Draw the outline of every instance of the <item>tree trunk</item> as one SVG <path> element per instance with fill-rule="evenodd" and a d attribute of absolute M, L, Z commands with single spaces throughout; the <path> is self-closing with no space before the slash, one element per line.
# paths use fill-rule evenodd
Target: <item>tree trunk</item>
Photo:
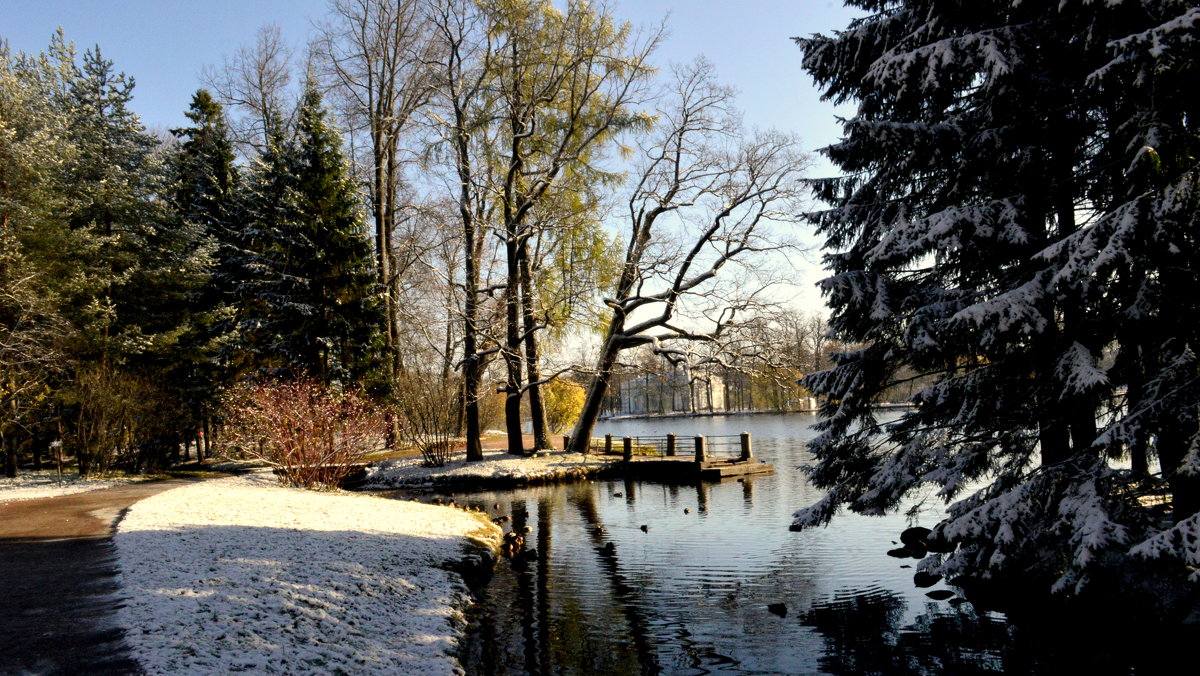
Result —
<path fill-rule="evenodd" d="M 1187 452 L 1189 440 L 1197 433 L 1197 424 L 1195 418 L 1170 422 L 1158 431 L 1156 447 L 1160 461 L 1163 476 L 1167 478 L 1172 494 L 1172 521 L 1177 524 L 1200 511 L 1200 477 L 1181 474 L 1178 470 Z"/>
<path fill-rule="evenodd" d="M 509 454 L 520 455 L 524 454 L 520 411 L 521 395 L 521 354 L 519 298 L 519 278 L 516 234 L 509 225 L 506 234 L 507 275 L 505 297 L 505 313 L 506 335 L 504 348 L 502 352 L 506 367 L 505 402 L 505 425 L 507 434 Z"/>
<path fill-rule="evenodd" d="M 393 378 L 404 372 L 405 368 L 399 333 L 399 307 L 400 301 L 399 280 L 394 260 L 395 196 L 397 191 L 396 178 L 396 139 L 389 136 L 386 156 L 387 166 L 387 174 L 385 188 L 387 210 L 384 215 L 385 221 L 385 252 L 387 261 L 386 294 L 388 301 L 385 305 L 388 330 L 392 336 L 391 342 L 390 367 Z"/>
<path fill-rule="evenodd" d="M 15 438 L 11 434 L 7 435 L 0 435 L 0 446 L 3 450 L 4 456 L 4 476 L 8 478 L 15 478 L 18 476 L 17 457 L 17 446 Z"/>
<path fill-rule="evenodd" d="M 32 447 L 33 461 L 33 467 L 34 471 L 39 471 L 43 469 L 43 445 L 45 441 L 45 434 L 42 425 L 35 425 L 33 429 Z"/>
<path fill-rule="evenodd" d="M 389 209 L 386 196 L 388 179 L 386 175 L 386 156 L 380 129 L 372 127 L 372 133 L 374 169 L 373 176 L 373 218 L 375 225 L 376 272 L 379 282 L 385 293 L 385 347 L 388 357 L 389 382 L 395 382 L 396 372 L 395 368 L 396 340 L 393 303 L 390 280 L 390 241 L 387 213 Z"/>
<path fill-rule="evenodd" d="M 204 446 L 205 457 L 211 457 L 212 453 L 213 442 L 212 438 L 211 419 L 207 414 L 203 416 L 202 423 L 202 427 Z"/>
<path fill-rule="evenodd" d="M 456 108 L 456 144 L 458 167 L 461 182 L 459 203 L 460 215 L 463 225 L 464 283 L 463 328 L 463 415 L 465 419 L 466 457 L 469 462 L 483 460 L 478 402 L 479 390 L 482 377 L 482 366 L 478 350 L 478 335 L 477 318 L 478 312 L 479 258 L 476 246 L 477 235 L 472 207 L 471 180 L 469 157 L 469 138 L 462 111 Z"/>
<path fill-rule="evenodd" d="M 551 449 L 552 445 L 547 427 L 541 387 L 538 383 L 541 379 L 535 317 L 533 305 L 532 280 L 527 240 L 523 240 L 518 249 L 523 333 L 525 337 L 526 370 L 530 384 L 528 389 L 534 449 Z"/>
<path fill-rule="evenodd" d="M 1043 467 L 1064 461 L 1070 456 L 1070 440 L 1067 426 L 1056 419 L 1058 417 L 1052 415 L 1050 420 L 1043 420 L 1039 425 L 1039 439 L 1041 463 Z"/>
<path fill-rule="evenodd" d="M 598 361 L 595 375 L 591 380 L 580 416 L 570 438 L 570 452 L 587 453 L 590 445 L 590 440 L 611 380 L 612 370 L 619 352 L 616 341 L 617 329 L 615 322 L 609 330 Z"/>

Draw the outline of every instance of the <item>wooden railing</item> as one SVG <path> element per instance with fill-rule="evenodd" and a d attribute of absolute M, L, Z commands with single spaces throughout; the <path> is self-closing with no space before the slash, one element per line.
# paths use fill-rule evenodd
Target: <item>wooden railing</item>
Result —
<path fill-rule="evenodd" d="M 691 444 L 686 443 L 689 438 L 671 434 L 656 436 L 622 437 L 618 440 L 611 435 L 590 438 L 588 452 L 600 454 L 621 454 L 626 461 L 630 461 L 636 456 L 663 457 L 674 457 L 691 453 L 697 462 L 733 458 L 744 460 L 753 460 L 751 436 L 748 432 L 734 435 L 695 436 L 690 438 Z M 569 436 L 563 436 L 563 450 L 569 447 Z"/>

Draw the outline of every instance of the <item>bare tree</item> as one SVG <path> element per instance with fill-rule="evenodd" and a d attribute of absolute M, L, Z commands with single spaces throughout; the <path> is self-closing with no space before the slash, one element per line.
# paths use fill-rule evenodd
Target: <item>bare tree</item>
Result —
<path fill-rule="evenodd" d="M 401 376 L 395 399 L 395 405 L 400 415 L 401 434 L 407 443 L 420 451 L 426 466 L 441 467 L 452 457 L 457 429 L 459 402 L 454 381 L 435 370 L 415 367 L 407 370 Z"/>
<path fill-rule="evenodd" d="M 730 108 L 731 92 L 715 83 L 711 66 L 703 62 L 675 69 L 674 108 L 660 111 L 661 122 L 656 140 L 644 149 L 644 160 L 628 199 L 629 237 L 621 274 L 612 295 L 604 300 L 612 312 L 582 413 L 571 438 L 571 450 L 585 453 L 620 351 L 649 344 L 655 352 L 675 362 L 690 359 L 689 343 L 709 344 L 708 361 L 720 360 L 722 341 L 741 338 L 730 329 L 764 302 L 768 278 L 755 279 L 755 256 L 789 245 L 774 234 L 773 225 L 796 222 L 803 191 L 799 178 L 807 162 L 792 137 L 769 131 L 742 138 L 737 120 Z M 738 268 L 726 281 L 721 274 L 727 267 Z"/>
<path fill-rule="evenodd" d="M 244 117 L 231 119 L 231 133 L 243 150 L 264 148 L 268 142 L 271 129 L 285 120 L 285 112 L 291 109 L 287 101 L 293 66 L 293 51 L 284 40 L 279 25 L 271 24 L 259 28 L 253 47 L 241 46 L 232 56 L 225 59 L 220 67 L 204 69 L 201 79 L 226 105 L 242 112 Z"/>
<path fill-rule="evenodd" d="M 387 320 L 386 337 L 392 378 L 403 369 L 403 352 L 399 343 L 400 271 L 396 269 L 393 238 L 399 215 L 405 205 L 402 201 L 403 175 L 400 140 L 417 112 L 431 97 L 432 49 L 440 43 L 431 34 L 432 27 L 423 0 L 331 0 L 331 19 L 324 24 L 313 49 L 341 102 L 352 133 L 366 132 L 370 139 L 368 192 L 374 221 L 377 273 L 384 287 Z"/>
<path fill-rule="evenodd" d="M 484 151 L 490 144 L 480 142 L 487 139 L 491 94 L 487 86 L 494 49 L 491 32 L 487 30 L 484 17 L 477 4 L 464 0 L 438 0 L 431 9 L 433 32 L 439 44 L 435 83 L 436 112 L 430 115 L 435 148 L 445 148 L 452 175 L 451 182 L 461 228 L 462 282 L 462 357 L 460 362 L 463 373 L 462 399 L 468 460 L 482 460 L 479 397 L 487 351 L 481 343 L 480 302 L 482 291 L 480 285 L 485 233 L 490 208 L 489 193 L 480 178 L 486 176 L 490 167 Z"/>

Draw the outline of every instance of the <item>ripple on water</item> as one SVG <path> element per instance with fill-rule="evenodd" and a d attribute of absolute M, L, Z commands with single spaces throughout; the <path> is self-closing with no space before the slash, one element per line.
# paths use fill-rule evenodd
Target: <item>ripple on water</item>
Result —
<path fill-rule="evenodd" d="M 689 433 L 731 434 L 748 428 L 754 435 L 757 456 L 776 465 L 776 474 L 733 482 L 675 486 L 621 481 L 604 481 L 474 494 L 464 501 L 490 507 L 497 502 L 513 517 L 512 526 L 530 525 L 527 543 L 538 550 L 540 558 L 516 569 L 503 560 L 479 599 L 462 656 L 470 674 L 552 673 L 559 674 L 668 673 L 672 674 L 1003 673 L 1011 652 L 1008 626 L 1001 615 L 975 613 L 968 604 L 933 602 L 911 583 L 915 561 L 894 559 L 886 554 L 908 523 L 903 517 L 837 516 L 828 528 L 789 532 L 792 511 L 818 500 L 820 495 L 794 467 L 811 461 L 802 443 L 811 437 L 810 416 L 759 416 L 748 418 L 673 421 L 693 426 Z M 646 434 L 681 430 L 632 430 L 646 421 L 630 421 L 599 432 Z M 936 514 L 925 514 L 925 526 L 936 520 Z M 1014 664 L 1033 664 L 1023 657 Z"/>

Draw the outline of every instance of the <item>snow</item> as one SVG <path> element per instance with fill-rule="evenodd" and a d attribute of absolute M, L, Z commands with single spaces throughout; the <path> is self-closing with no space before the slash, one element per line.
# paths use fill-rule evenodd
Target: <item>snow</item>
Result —
<path fill-rule="evenodd" d="M 574 477 L 578 478 L 603 469 L 620 459 L 616 456 L 586 455 L 557 451 L 544 452 L 538 456 L 523 457 L 510 455 L 504 450 L 484 450 L 484 460 L 468 463 L 464 457 L 451 460 L 443 467 L 424 467 L 420 457 L 398 459 L 385 462 L 370 468 L 364 488 L 371 489 L 394 488 L 405 486 L 428 486 L 440 484 L 486 482 L 536 483 Z"/>
<path fill-rule="evenodd" d="M 1130 550 L 1132 554 L 1150 559 L 1174 557 L 1182 560 L 1191 570 L 1189 581 L 1200 584 L 1200 514 L 1195 514 L 1179 522 L 1169 529 L 1156 534 Z"/>
<path fill-rule="evenodd" d="M 77 472 L 63 472 L 61 479 L 56 470 L 39 470 L 41 471 L 23 472 L 16 478 L 0 478 L 0 503 L 13 501 L 55 497 L 103 489 L 119 485 L 145 480 L 147 477 L 118 477 L 81 479 Z"/>
<path fill-rule="evenodd" d="M 482 561 L 498 546 L 501 530 L 481 516 L 456 509 L 339 492 L 316 492 L 280 487 L 269 472 L 208 481 L 160 493 L 134 505 L 115 534 L 122 592 L 127 596 L 118 618 L 134 655 L 148 674 L 223 674 L 240 671 L 269 674 L 402 674 L 462 673 L 454 652 L 463 622 L 461 610 L 469 601 L 467 586 L 453 567 L 472 557 Z"/>

